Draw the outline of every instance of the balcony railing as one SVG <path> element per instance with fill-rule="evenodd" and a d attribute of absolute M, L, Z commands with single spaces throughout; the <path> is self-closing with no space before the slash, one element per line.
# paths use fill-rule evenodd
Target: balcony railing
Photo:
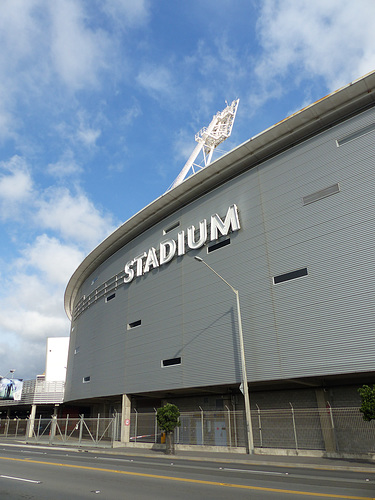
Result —
<path fill-rule="evenodd" d="M 62 381 L 28 380 L 23 382 L 21 399 L 17 401 L 11 400 L 0 400 L 0 407 L 17 405 L 50 404 L 63 403 L 65 383 Z"/>

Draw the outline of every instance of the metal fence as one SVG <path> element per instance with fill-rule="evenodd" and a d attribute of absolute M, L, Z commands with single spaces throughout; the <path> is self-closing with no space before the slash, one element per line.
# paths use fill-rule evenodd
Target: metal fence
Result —
<path fill-rule="evenodd" d="M 251 411 L 254 446 L 260 448 L 307 450 L 318 450 L 342 453 L 375 453 L 375 421 L 365 422 L 357 408 L 299 409 L 291 405 L 288 409 L 266 410 L 258 408 Z M 37 418 L 33 420 L 27 419 L 0 419 L 0 437 L 17 437 L 40 443 L 81 445 L 92 444 L 99 446 L 113 446 L 113 442 L 121 440 L 121 415 L 117 414 L 112 418 L 103 418 L 99 415 L 95 418 L 58 418 L 54 417 L 49 419 Z M 182 412 L 180 416 L 181 425 L 175 431 L 175 443 L 183 445 L 221 446 L 228 447 L 246 447 L 245 424 L 244 411 L 234 411 L 227 409 L 219 411 L 208 411 Z M 148 443 L 152 444 L 163 443 L 163 433 L 157 424 L 156 413 L 141 413 L 134 410 L 130 419 L 130 443 Z"/>
<path fill-rule="evenodd" d="M 97 445 L 112 446 L 114 441 L 120 441 L 120 415 L 110 418 L 84 418 L 83 416 L 78 418 L 58 418 L 54 417 L 50 418 L 22 419 L 17 418 L 13 419 L 6 418 L 0 420 L 0 436 L 25 438 L 30 442 L 53 444 L 64 444 L 79 445 L 88 443 Z"/>
<path fill-rule="evenodd" d="M 251 415 L 254 444 L 255 448 L 291 449 L 300 450 L 318 450 L 342 453 L 375 453 L 375 421 L 369 422 L 364 421 L 358 408 L 333 408 L 329 406 L 325 409 L 299 409 L 291 406 L 287 409 L 279 409 L 263 410 L 258 407 L 256 411 L 252 410 Z M 245 424 L 245 416 L 243 411 L 232 411 L 227 409 L 222 411 L 212 411 L 182 412 L 180 418 L 181 426 L 175 429 L 175 441 L 178 444 L 212 446 L 239 447 L 246 447 Z M 156 413 L 136 413 L 131 414 L 130 438 L 131 442 L 158 443 L 162 442 L 162 433 L 157 424 Z"/>

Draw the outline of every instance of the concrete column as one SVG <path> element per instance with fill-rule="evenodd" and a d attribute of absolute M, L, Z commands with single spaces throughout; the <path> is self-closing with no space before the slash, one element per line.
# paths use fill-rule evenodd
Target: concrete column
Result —
<path fill-rule="evenodd" d="M 131 405 L 131 397 L 123 393 L 122 398 L 122 407 L 121 430 L 121 443 L 129 443 L 130 439 L 130 427 Z"/>
<path fill-rule="evenodd" d="M 51 418 L 50 430 L 49 437 L 49 445 L 52 445 L 56 434 L 57 421 L 57 417 L 56 414 L 53 414 Z"/>
<path fill-rule="evenodd" d="M 26 434 L 28 438 L 32 438 L 33 436 L 33 432 L 35 419 L 36 411 L 37 406 L 35 404 L 31 406 L 31 412 L 29 417 L 29 421 L 28 421 Z"/>
<path fill-rule="evenodd" d="M 320 423 L 326 451 L 329 452 L 336 452 L 336 447 L 335 432 L 332 423 L 329 404 L 328 403 L 324 389 L 320 388 L 315 390 L 317 402 L 319 411 Z"/>

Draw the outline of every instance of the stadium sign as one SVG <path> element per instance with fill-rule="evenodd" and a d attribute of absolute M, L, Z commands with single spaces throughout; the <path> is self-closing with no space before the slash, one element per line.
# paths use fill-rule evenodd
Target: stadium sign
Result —
<path fill-rule="evenodd" d="M 209 241 L 211 242 L 217 240 L 221 236 L 226 236 L 230 231 L 233 232 L 240 230 L 240 224 L 237 206 L 234 204 L 229 207 L 223 221 L 217 213 L 211 216 L 209 226 L 206 218 L 199 222 L 199 231 L 192 225 L 185 230 L 180 231 L 177 236 L 177 240 L 169 239 L 160 242 L 157 248 L 152 247 L 146 252 L 141 253 L 125 264 L 125 273 L 124 282 L 129 283 L 135 278 L 143 275 L 154 269 L 169 262 L 176 256 L 183 256 L 188 249 L 196 250 L 202 247 Z"/>

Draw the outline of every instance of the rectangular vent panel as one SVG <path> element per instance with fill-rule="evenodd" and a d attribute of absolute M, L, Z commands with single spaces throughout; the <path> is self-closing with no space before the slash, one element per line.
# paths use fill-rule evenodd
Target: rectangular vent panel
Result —
<path fill-rule="evenodd" d="M 178 221 L 176 222 L 167 228 L 163 230 L 163 233 L 164 235 L 172 231 L 180 226 L 180 222 Z"/>
<path fill-rule="evenodd" d="M 338 183 L 337 183 L 333 185 L 306 196 L 304 197 L 303 198 L 303 205 L 307 205 L 314 202 L 318 201 L 332 195 L 340 192 L 340 187 Z"/>
<path fill-rule="evenodd" d="M 207 247 L 207 253 L 209 253 L 219 249 L 230 244 L 231 243 L 230 238 L 228 238 L 226 239 L 221 241 L 215 244 L 211 245 Z"/>
<path fill-rule="evenodd" d="M 337 146 L 338 147 L 344 145 L 349 142 L 365 135 L 375 130 L 375 123 L 374 123 L 359 130 L 341 139 L 336 140 Z"/>
<path fill-rule="evenodd" d="M 138 320 L 128 324 L 127 327 L 128 330 L 131 329 L 135 328 L 141 325 L 141 320 Z"/>
<path fill-rule="evenodd" d="M 114 293 L 106 297 L 106 302 L 110 302 L 109 301 L 115 298 L 116 294 Z"/>
<path fill-rule="evenodd" d="M 162 367 L 172 366 L 181 364 L 181 357 L 176 357 L 178 358 L 174 358 L 163 360 L 162 361 Z"/>
<path fill-rule="evenodd" d="M 287 281 L 295 279 L 300 277 L 307 276 L 308 274 L 307 268 L 303 268 L 298 270 L 293 271 L 280 275 L 276 276 L 273 278 L 274 284 L 276 284 Z"/>

